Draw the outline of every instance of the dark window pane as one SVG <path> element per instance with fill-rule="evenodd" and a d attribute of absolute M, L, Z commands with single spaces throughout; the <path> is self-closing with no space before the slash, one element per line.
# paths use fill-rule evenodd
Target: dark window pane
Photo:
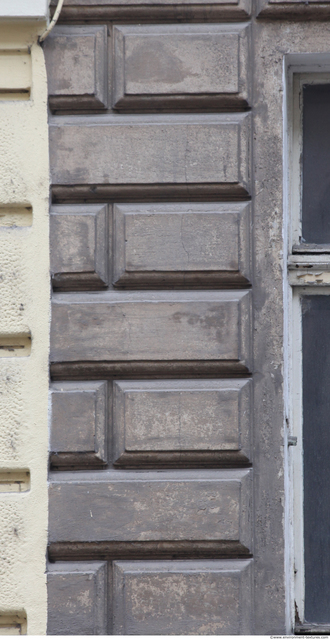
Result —
<path fill-rule="evenodd" d="M 330 623 L 330 296 L 305 296 L 302 301 L 303 321 L 303 437 L 304 459 L 304 530 L 305 552 L 305 618 L 306 622 Z"/>
<path fill-rule="evenodd" d="M 305 241 L 311 243 L 330 243 L 330 85 L 306 85 L 303 89 L 303 191 L 302 214 L 302 234 Z"/>

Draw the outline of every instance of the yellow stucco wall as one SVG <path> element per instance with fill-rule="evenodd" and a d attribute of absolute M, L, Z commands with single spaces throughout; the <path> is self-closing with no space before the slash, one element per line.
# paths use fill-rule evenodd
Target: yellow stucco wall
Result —
<path fill-rule="evenodd" d="M 0 23 L 0 124 L 0 577 L 0 633 L 4 634 L 15 621 L 15 613 L 22 617 L 26 614 L 28 634 L 45 634 L 47 613 L 46 581 L 47 499 L 48 397 L 48 359 L 50 303 L 48 212 L 49 182 L 47 110 L 47 86 L 43 52 L 36 39 L 46 25 L 27 21 L 25 23 Z M 30 96 L 26 93 L 29 82 L 31 86 Z M 31 336 L 31 352 L 29 356 L 29 336 Z M 30 486 L 27 478 L 26 471 L 30 472 Z M 19 628 L 12 628 L 11 633 L 19 632 Z M 27 632 L 24 623 L 20 631 Z M 17 93 L 5 93 L 14 90 L 18 87 Z"/>

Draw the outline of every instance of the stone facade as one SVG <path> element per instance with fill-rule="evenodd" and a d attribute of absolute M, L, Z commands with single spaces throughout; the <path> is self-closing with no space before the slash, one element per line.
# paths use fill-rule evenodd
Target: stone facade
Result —
<path fill-rule="evenodd" d="M 295 417 L 299 403 L 301 371 L 295 367 L 299 330 L 295 331 L 293 297 L 301 285 L 326 286 L 294 254 L 295 187 L 294 74 L 330 72 L 330 2 L 224 0 L 216 2 L 157 0 L 65 0 L 58 23 L 41 47 L 37 38 L 46 26 L 46 14 L 4 26 L 0 58 L 0 109 L 3 126 L 0 197 L 1 288 L 0 371 L 3 404 L 0 443 L 1 572 L 0 628 L 45 634 L 48 614 L 48 634 L 197 634 L 201 635 L 290 634 L 303 625 L 303 546 L 298 505 L 303 488 L 297 471 L 302 457 L 301 431 Z M 46 552 L 48 557 L 48 606 L 46 599 Z M 48 499 L 47 480 L 48 454 L 50 463 Z"/>

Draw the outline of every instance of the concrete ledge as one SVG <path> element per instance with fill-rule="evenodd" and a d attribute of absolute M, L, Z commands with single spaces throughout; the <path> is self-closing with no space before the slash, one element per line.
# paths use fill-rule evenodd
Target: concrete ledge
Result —
<path fill-rule="evenodd" d="M 43 20 L 47 20 L 49 12 L 49 0 L 0 0 L 0 19 L 24 19 Z"/>

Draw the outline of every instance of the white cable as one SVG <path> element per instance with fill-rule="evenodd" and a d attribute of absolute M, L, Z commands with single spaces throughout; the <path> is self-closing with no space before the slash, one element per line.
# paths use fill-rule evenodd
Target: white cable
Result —
<path fill-rule="evenodd" d="M 55 25 L 59 17 L 63 4 L 64 0 L 58 0 L 58 3 L 55 12 L 51 21 L 49 25 L 39 38 L 39 42 L 43 42 L 45 39 L 49 34 Z"/>

